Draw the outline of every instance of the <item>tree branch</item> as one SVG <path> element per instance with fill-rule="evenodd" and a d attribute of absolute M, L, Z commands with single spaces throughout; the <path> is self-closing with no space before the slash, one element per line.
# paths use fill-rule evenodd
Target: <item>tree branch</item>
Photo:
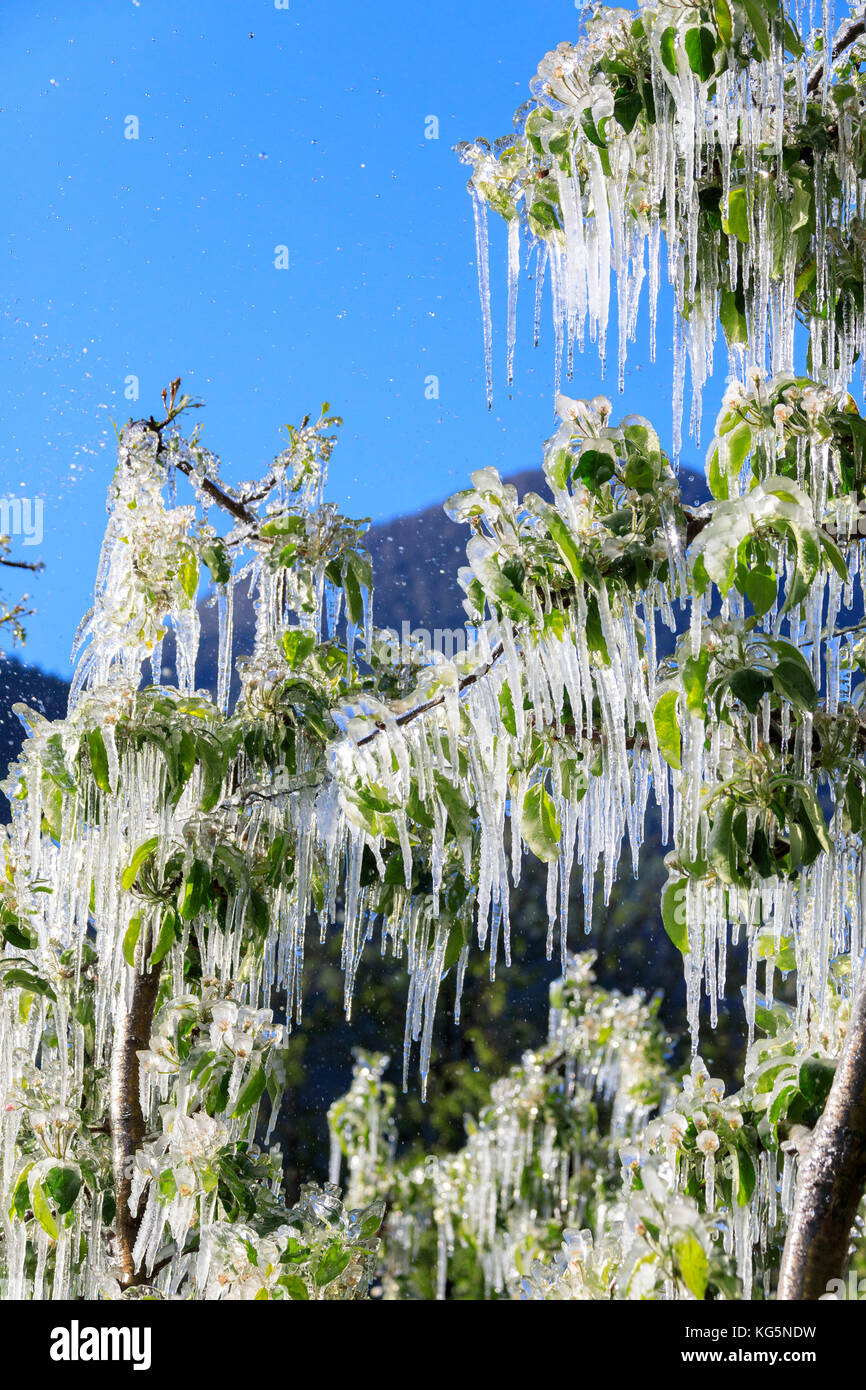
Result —
<path fill-rule="evenodd" d="M 195 480 L 201 488 L 214 502 L 240 522 L 254 528 L 258 525 L 258 517 L 248 508 L 206 475 L 197 475 L 192 465 L 187 460 L 173 459 L 174 466 L 187 477 Z M 164 454 L 162 430 L 167 422 L 159 423 L 152 417 L 135 423 L 155 433 L 159 440 L 158 455 Z"/>
<path fill-rule="evenodd" d="M 149 971 L 135 972 L 130 1005 L 116 1031 L 112 1047 L 110 1090 L 110 1119 L 116 1203 L 115 1229 L 117 1262 L 121 1271 L 119 1279 L 122 1288 L 132 1287 L 146 1281 L 144 1274 L 135 1272 L 133 1250 L 140 1226 L 141 1212 L 133 1218 L 129 1206 L 134 1157 L 144 1140 L 145 1124 L 140 1102 L 140 1068 L 138 1052 L 148 1048 L 161 971 L 161 962 Z"/>
<path fill-rule="evenodd" d="M 843 1277 L 853 1224 L 866 1182 L 866 968 L 861 968 L 849 1025 L 828 1099 L 799 1175 L 794 1211 L 788 1229 L 780 1271 L 777 1298 L 784 1301 L 815 1300 L 826 1294 L 830 1280 Z"/>
<path fill-rule="evenodd" d="M 32 572 L 41 572 L 45 567 L 43 562 L 28 562 L 11 560 L 0 556 L 0 565 L 11 568 L 26 570 Z"/>
<path fill-rule="evenodd" d="M 831 64 L 835 62 L 844 51 L 849 47 L 860 37 L 866 34 L 866 16 L 852 20 L 841 28 L 834 41 L 831 56 Z M 809 77 L 807 84 L 807 94 L 814 95 L 819 89 L 824 76 L 826 59 L 822 58 Z"/>
<path fill-rule="evenodd" d="M 462 694 L 464 690 L 468 688 L 486 675 L 503 653 L 504 647 L 500 642 L 492 651 L 490 660 L 462 679 L 458 685 L 458 694 Z M 399 726 L 404 726 L 430 710 L 443 704 L 446 696 L 442 694 L 431 699 L 395 718 L 395 723 Z M 361 747 L 369 743 L 385 730 L 386 726 L 380 722 L 374 732 L 359 740 L 356 746 Z"/>

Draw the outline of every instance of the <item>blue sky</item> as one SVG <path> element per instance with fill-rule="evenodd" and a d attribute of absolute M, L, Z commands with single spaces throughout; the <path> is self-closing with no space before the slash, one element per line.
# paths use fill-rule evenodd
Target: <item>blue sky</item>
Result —
<path fill-rule="evenodd" d="M 66 675 L 72 633 L 90 600 L 115 440 L 110 422 L 157 409 L 160 389 L 174 374 L 206 402 L 204 438 L 222 457 L 228 479 L 254 477 L 280 446 L 279 427 L 328 401 L 346 419 L 341 443 L 333 458 L 329 494 L 350 514 L 381 520 L 442 499 L 478 467 L 491 464 L 506 473 L 536 465 L 552 424 L 552 334 L 531 347 L 531 284 L 522 280 L 515 384 L 510 398 L 504 384 L 504 234 L 492 227 L 496 392 L 493 412 L 486 409 L 471 206 L 453 146 L 459 139 L 505 134 L 543 52 L 577 33 L 578 11 L 565 0 L 439 0 L 435 3 L 292 0 L 284 11 L 269 0 L 77 0 L 77 4 L 11 5 L 0 16 L 0 154 L 6 227 L 0 340 L 0 493 L 44 498 L 43 574 L 28 585 L 39 611 L 30 621 L 26 658 Z M 663 299 L 657 366 L 649 367 L 647 317 L 631 354 L 622 409 L 651 414 L 664 438 L 670 439 L 670 299 Z M 594 348 L 578 363 L 572 395 L 616 394 L 615 362 L 603 383 Z M 129 375 L 140 379 L 139 403 L 123 399 Z M 276 246 L 289 247 L 289 270 L 273 267 Z M 439 377 L 439 400 L 425 399 L 425 378 Z M 425 120 L 438 117 L 439 140 L 425 139 Z M 139 139 L 124 138 L 128 116 L 138 117 Z M 704 419 L 713 420 L 716 391 L 707 394 Z M 2 577 L 7 597 L 18 592 L 8 570 Z"/>

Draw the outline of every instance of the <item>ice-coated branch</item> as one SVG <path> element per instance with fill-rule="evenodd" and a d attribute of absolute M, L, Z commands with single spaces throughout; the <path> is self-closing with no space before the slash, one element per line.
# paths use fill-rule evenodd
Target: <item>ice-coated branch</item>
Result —
<path fill-rule="evenodd" d="M 850 21 L 841 27 L 834 41 L 832 49 L 831 63 L 836 62 L 843 52 L 848 48 L 860 37 L 866 34 L 866 16 L 861 16 Z M 819 89 L 824 76 L 825 64 L 823 58 L 809 76 L 807 87 L 807 94 L 814 95 Z"/>
<path fill-rule="evenodd" d="M 198 484 L 203 492 L 214 502 L 233 517 L 236 521 L 253 528 L 258 525 L 258 518 L 251 510 L 222 488 L 212 479 L 205 475 L 197 475 L 188 460 L 178 458 L 173 461 L 178 470 L 191 479 L 195 475 Z M 152 418 L 138 422 L 141 426 L 155 433 L 159 440 L 159 453 L 163 451 L 162 432 L 165 422 L 161 423 Z"/>
<path fill-rule="evenodd" d="M 462 694 L 467 689 L 486 676 L 503 654 L 504 647 L 499 643 L 493 650 L 489 660 L 459 682 L 458 693 Z M 710 517 L 690 508 L 683 507 L 686 518 L 685 537 L 687 547 L 708 523 Z M 394 718 L 397 726 L 405 726 L 432 709 L 444 703 L 445 695 L 441 694 Z M 385 730 L 385 724 L 380 724 L 375 731 L 357 742 L 359 747 L 368 744 Z"/>
<path fill-rule="evenodd" d="M 800 1172 L 793 1214 L 788 1229 L 780 1272 L 777 1298 L 785 1301 L 815 1300 L 827 1293 L 829 1281 L 843 1276 L 855 1216 L 866 1185 L 866 971 L 862 969 L 852 1005 L 852 1014 L 827 1102 Z"/>
<path fill-rule="evenodd" d="M 117 1029 L 112 1047 L 110 1090 L 110 1120 L 116 1203 L 115 1229 L 116 1239 L 116 1259 L 119 1270 L 118 1281 L 123 1289 L 142 1283 L 144 1276 L 136 1273 L 133 1252 L 141 1217 L 133 1216 L 129 1206 L 134 1158 L 144 1139 L 145 1123 L 140 1101 L 140 1066 L 138 1054 L 149 1046 L 153 1016 L 159 988 L 161 968 L 159 964 L 148 970 L 135 972 L 129 1006 Z"/>
<path fill-rule="evenodd" d="M 499 643 L 493 650 L 489 660 L 459 682 L 458 693 L 462 693 L 486 675 L 503 654 L 504 647 Z M 430 710 L 443 704 L 446 697 L 442 694 L 431 699 L 396 717 L 395 722 L 399 727 L 410 723 Z M 359 747 L 366 745 L 385 730 L 385 724 L 380 724 L 375 731 L 357 742 Z"/>

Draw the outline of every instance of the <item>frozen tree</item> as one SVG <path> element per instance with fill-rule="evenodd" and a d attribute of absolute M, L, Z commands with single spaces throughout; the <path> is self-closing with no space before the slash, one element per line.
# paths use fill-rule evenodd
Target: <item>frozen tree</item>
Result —
<path fill-rule="evenodd" d="M 621 360 L 636 329 L 645 277 L 653 316 L 663 240 L 675 299 L 675 422 L 689 361 L 695 434 L 718 321 L 728 344 L 731 380 L 707 456 L 708 504 L 691 508 L 651 422 L 628 414 L 615 424 L 610 401 L 557 398 L 558 427 L 544 450 L 549 497 L 518 494 L 486 467 L 446 507 L 470 532 L 461 580 L 478 643 L 452 660 L 409 651 L 373 625 L 364 527 L 323 499 L 336 419 L 304 420 L 261 480 L 229 488 L 173 382 L 162 416 L 123 427 L 92 611 L 81 622 L 68 718 L 51 723 L 23 709 L 30 736 L 6 783 L 14 814 L 5 838 L 0 1063 L 3 1090 L 2 1271 L 4 1297 L 360 1298 L 383 1259 L 378 1236 L 389 1197 L 383 1268 L 433 1222 L 441 1269 L 465 1235 L 481 1254 L 486 1283 L 534 1297 L 818 1297 L 845 1266 L 866 1175 L 866 912 L 862 514 L 865 427 L 849 388 L 865 332 L 862 17 L 846 22 L 832 40 L 774 0 L 597 11 L 579 42 L 546 55 L 513 137 L 461 148 L 472 171 L 486 340 L 489 344 L 487 209 L 508 222 L 508 363 L 512 364 L 522 246 L 551 281 L 559 367 L 590 334 L 604 351 L 614 275 Z M 381 950 L 408 979 L 403 1072 L 428 1080 L 440 988 L 458 1001 L 470 951 L 510 961 L 509 891 L 527 853 L 547 865 L 548 953 L 562 964 L 549 1046 L 495 1094 L 467 1161 L 391 1181 L 386 1129 L 354 1090 L 333 1125 L 350 1158 L 347 1206 L 332 1183 L 287 1206 L 272 1135 L 285 1082 L 290 1031 L 301 1023 L 306 933 L 341 929 L 347 1012 L 364 950 Z M 609 1002 L 567 953 L 569 880 L 581 874 L 588 933 L 597 873 L 608 896 L 624 849 L 636 872 L 651 797 L 672 848 L 660 916 L 683 956 L 694 1058 L 679 1090 L 634 1043 L 644 1002 Z M 698 1056 L 703 998 L 713 1025 L 731 951 L 746 955 L 744 1085 L 728 1098 Z M 210 573 L 221 633 L 217 690 L 195 688 L 201 571 Z M 589 1144 L 623 1161 L 589 1203 L 575 1127 L 601 1097 L 609 1110 Z M 232 597 L 241 582 L 256 597 L 253 650 L 235 653 Z M 527 1230 L 516 1171 L 537 1175 L 548 1231 Z M 385 1145 L 365 1186 L 350 1160 L 368 1124 Z M 163 641 L 173 631 L 177 686 L 163 684 Z"/>

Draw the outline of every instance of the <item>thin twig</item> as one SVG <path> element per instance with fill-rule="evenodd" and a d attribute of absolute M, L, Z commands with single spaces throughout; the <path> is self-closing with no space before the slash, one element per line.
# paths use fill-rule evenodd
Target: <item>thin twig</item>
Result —
<path fill-rule="evenodd" d="M 485 676 L 502 655 L 504 650 L 503 644 L 499 643 L 493 650 L 489 661 L 461 680 L 458 685 L 458 695 Z M 397 717 L 394 722 L 399 726 L 404 726 L 430 710 L 443 704 L 446 698 L 444 693 Z M 357 742 L 357 747 L 362 747 L 370 742 L 386 729 L 385 723 L 379 723 L 375 731 Z"/>
<path fill-rule="evenodd" d="M 831 64 L 837 61 L 838 57 L 860 37 L 866 34 L 866 15 L 849 22 L 846 26 L 842 27 L 834 40 L 831 57 Z M 825 72 L 825 58 L 822 58 L 809 77 L 807 84 L 807 94 L 814 95 L 819 89 Z"/>
<path fill-rule="evenodd" d="M 36 562 L 28 562 L 12 560 L 0 556 L 0 565 L 7 567 L 25 570 L 32 572 L 41 572 L 45 567 L 44 562 L 40 561 Z"/>

